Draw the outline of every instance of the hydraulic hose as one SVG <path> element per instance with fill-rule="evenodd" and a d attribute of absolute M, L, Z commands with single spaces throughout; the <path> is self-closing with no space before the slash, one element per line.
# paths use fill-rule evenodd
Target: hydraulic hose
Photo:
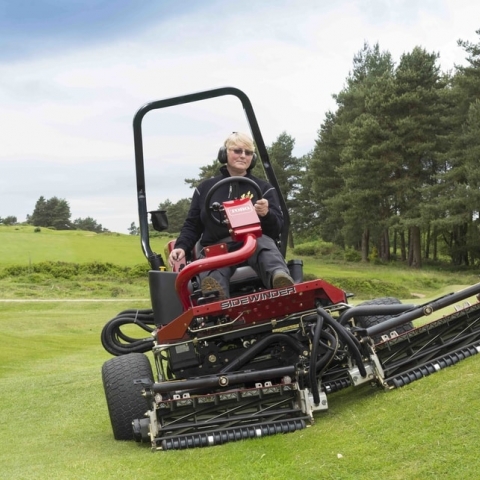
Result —
<path fill-rule="evenodd" d="M 312 347 L 309 365 L 309 376 L 310 384 L 315 405 L 319 405 L 320 401 L 320 395 L 318 385 L 316 378 L 316 367 L 318 347 L 320 340 L 321 333 L 323 326 L 323 320 L 322 313 L 318 311 L 317 314 L 317 321 L 315 327 L 312 343 Z"/>
<path fill-rule="evenodd" d="M 317 377 L 321 376 L 323 372 L 330 363 L 338 349 L 338 337 L 335 336 L 323 329 L 323 319 L 320 315 L 319 318 L 320 322 L 315 325 L 312 343 L 312 350 L 309 367 L 309 373 L 310 387 L 313 397 L 315 405 L 320 404 L 320 391 L 318 386 Z M 317 361 L 316 359 L 318 355 L 318 348 L 320 345 L 325 347 L 328 351 Z M 321 339 L 325 339 L 330 342 L 331 346 L 322 342 Z M 320 325 L 320 337 L 317 335 L 319 323 Z M 314 343 L 318 337 L 318 343 Z"/>
<path fill-rule="evenodd" d="M 351 350 L 352 355 L 356 361 L 359 371 L 362 377 L 366 377 L 367 374 L 360 351 L 359 347 L 360 345 L 357 339 L 344 327 L 333 319 L 325 310 L 318 306 L 317 311 L 323 316 L 325 323 L 329 325 L 345 342 L 349 346 Z"/>
<path fill-rule="evenodd" d="M 275 342 L 282 343 L 286 343 L 300 354 L 303 354 L 305 347 L 299 342 L 288 335 L 279 333 L 269 335 L 258 341 L 228 365 L 222 369 L 220 373 L 225 373 L 240 369 L 243 366 L 261 352 L 268 346 Z"/>
<path fill-rule="evenodd" d="M 153 348 L 154 342 L 151 333 L 155 330 L 148 325 L 155 325 L 153 312 L 150 308 L 146 310 L 126 310 L 120 313 L 106 324 L 102 330 L 101 335 L 101 342 L 106 351 L 115 356 L 119 356 L 131 353 L 145 353 L 149 351 Z M 138 325 L 142 329 L 148 332 L 149 336 L 145 338 L 135 338 L 128 336 L 121 331 L 122 326 L 132 324 Z"/>
<path fill-rule="evenodd" d="M 352 351 L 352 354 L 356 361 L 359 369 L 360 374 L 365 378 L 366 372 L 360 352 L 359 347 L 359 343 L 347 329 L 337 322 L 322 308 L 318 306 L 317 311 L 318 316 L 312 342 L 312 349 L 309 368 L 309 374 L 310 386 L 312 393 L 314 404 L 319 406 L 320 400 L 320 392 L 317 381 L 317 373 L 325 368 L 331 360 L 336 350 L 333 350 L 317 362 L 318 349 L 324 323 L 337 333 L 338 336 L 342 338 Z M 328 339 L 328 332 L 323 332 Z M 336 339 L 331 335 L 334 340 L 336 345 Z"/>
<path fill-rule="evenodd" d="M 331 347 L 321 342 L 319 343 L 325 347 L 330 351 L 321 358 L 321 359 L 316 362 L 315 367 L 316 374 L 317 376 L 323 372 L 329 364 L 337 351 L 338 342 L 337 337 L 328 332 L 324 330 L 322 332 L 321 339 L 327 339 L 333 346 Z"/>

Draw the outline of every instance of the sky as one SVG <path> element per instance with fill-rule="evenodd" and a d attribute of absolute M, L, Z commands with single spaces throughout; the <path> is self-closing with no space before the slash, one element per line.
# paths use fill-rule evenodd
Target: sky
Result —
<path fill-rule="evenodd" d="M 39 197 L 67 199 L 73 219 L 91 217 L 112 232 L 127 233 L 132 222 L 138 225 L 136 184 L 132 121 L 137 110 L 149 102 L 225 86 L 240 88 L 251 100 L 266 146 L 272 144 L 283 131 L 295 139 L 294 155 L 300 156 L 312 150 L 327 111 L 336 109 L 332 95 L 342 90 L 356 54 L 366 42 L 392 54 L 395 63 L 417 45 L 440 55 L 438 62 L 444 72 L 465 63 L 465 52 L 456 42 L 461 39 L 479 43 L 475 31 L 480 29 L 480 2 L 467 0 L 247 0 L 240 2 L 223 0 L 0 0 L 0 217 L 15 216 L 20 223 L 32 212 Z M 193 195 L 184 179 L 199 177 L 200 168 L 215 159 L 219 148 L 231 131 L 249 131 L 241 105 L 235 97 L 227 97 L 148 112 L 142 124 L 144 138 L 147 206 L 150 211 L 167 199 L 173 202 Z"/>

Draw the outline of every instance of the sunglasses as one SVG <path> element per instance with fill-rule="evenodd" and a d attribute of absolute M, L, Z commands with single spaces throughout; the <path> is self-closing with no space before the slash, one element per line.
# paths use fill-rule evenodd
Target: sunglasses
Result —
<path fill-rule="evenodd" d="M 251 150 L 244 149 L 238 148 L 230 148 L 229 150 L 233 151 L 236 155 L 240 155 L 244 152 L 246 156 L 253 156 L 254 152 Z"/>

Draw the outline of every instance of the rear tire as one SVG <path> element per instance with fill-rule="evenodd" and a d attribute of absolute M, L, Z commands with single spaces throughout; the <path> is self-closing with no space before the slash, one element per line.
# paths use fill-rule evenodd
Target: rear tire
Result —
<path fill-rule="evenodd" d="M 367 328 L 381 323 L 393 317 L 393 315 L 373 315 L 371 316 L 363 316 L 355 317 L 357 326 L 364 328 Z M 383 297 L 360 303 L 358 306 L 375 305 L 393 305 L 402 303 L 400 300 L 394 297 Z M 399 335 L 413 329 L 413 323 L 409 322 L 402 325 L 398 326 L 393 330 L 384 332 L 380 335 L 372 337 L 375 343 L 378 343 L 382 341 L 382 335 L 389 335 L 393 332 L 395 332 Z"/>
<path fill-rule="evenodd" d="M 133 440 L 132 420 L 139 418 L 143 418 L 150 406 L 142 395 L 142 391 L 145 387 L 145 381 L 153 382 L 153 375 L 151 365 L 147 357 L 141 353 L 133 353 L 113 358 L 105 362 L 102 367 L 102 377 L 110 419 L 115 440 Z"/>

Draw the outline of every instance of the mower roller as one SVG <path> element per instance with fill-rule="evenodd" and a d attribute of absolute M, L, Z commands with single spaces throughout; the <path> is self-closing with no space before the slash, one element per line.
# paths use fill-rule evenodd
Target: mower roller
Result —
<path fill-rule="evenodd" d="M 278 193 L 285 222 L 277 245 L 285 257 L 289 225 L 289 215 L 248 97 L 236 88 L 226 87 L 148 103 L 138 111 L 133 121 L 140 234 L 142 250 L 150 265 L 149 280 L 152 309 L 124 311 L 106 324 L 102 332 L 102 344 L 114 357 L 103 364 L 102 376 L 114 438 L 149 443 L 153 450 L 182 449 L 218 445 L 228 442 L 296 431 L 313 423 L 317 412 L 328 409 L 328 395 L 344 388 L 365 385 L 379 386 L 389 391 L 434 373 L 480 352 L 480 283 L 421 305 L 404 304 L 392 297 L 377 298 L 352 307 L 344 290 L 320 279 L 304 281 L 302 261 L 290 260 L 288 264 L 295 285 L 276 289 L 265 288 L 253 270 L 243 264 L 255 249 L 257 238 L 262 234 L 259 220 L 249 199 L 232 200 L 219 205 L 208 205 L 210 191 L 206 198 L 206 207 L 212 211 L 212 221 L 221 221 L 228 225 L 231 238 L 243 246 L 234 252 L 227 252 L 225 243 L 205 248 L 205 258 L 193 253 L 169 271 L 161 255 L 151 251 L 148 213 L 155 229 L 161 231 L 169 227 L 164 211 L 147 212 L 141 120 L 150 111 L 227 95 L 237 97 L 243 106 L 257 150 L 268 179 Z M 237 265 L 228 298 L 220 300 L 215 293 L 203 296 L 197 280 L 198 273 L 228 265 Z M 147 338 L 133 338 L 123 332 L 122 327 L 133 323 L 148 332 Z M 174 247 L 171 241 L 165 254 Z"/>

